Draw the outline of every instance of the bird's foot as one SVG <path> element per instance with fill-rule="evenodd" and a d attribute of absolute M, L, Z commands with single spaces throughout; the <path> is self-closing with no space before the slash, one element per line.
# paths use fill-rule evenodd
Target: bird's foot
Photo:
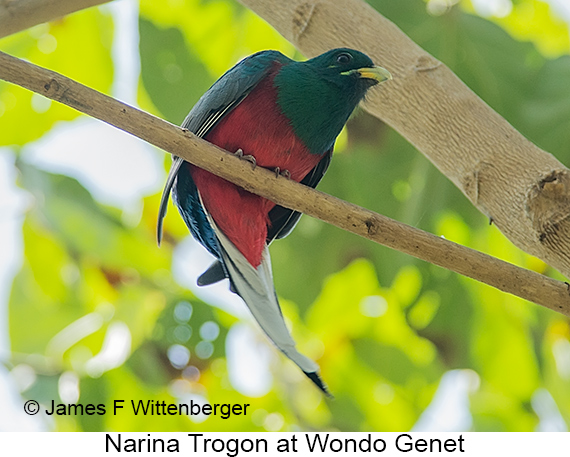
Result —
<path fill-rule="evenodd" d="M 253 169 L 255 169 L 257 165 L 256 158 L 252 155 L 245 155 L 243 154 L 243 150 L 240 148 L 234 152 L 234 155 L 241 159 L 249 161 L 252 165 Z"/>
<path fill-rule="evenodd" d="M 290 174 L 289 170 L 281 170 L 280 167 L 276 167 L 274 170 L 277 179 L 280 176 L 284 177 L 288 179 L 291 179 L 291 172 Z"/>

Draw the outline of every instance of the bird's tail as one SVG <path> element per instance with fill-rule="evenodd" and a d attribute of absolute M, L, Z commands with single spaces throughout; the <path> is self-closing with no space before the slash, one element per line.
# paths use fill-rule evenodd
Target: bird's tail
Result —
<path fill-rule="evenodd" d="M 242 298 L 263 330 L 278 348 L 288 357 L 299 366 L 302 370 L 327 396 L 331 395 L 318 373 L 319 366 L 313 361 L 297 351 L 295 344 L 285 324 L 273 283 L 270 258 L 267 245 L 264 249 L 261 263 L 257 268 L 253 267 L 235 246 L 217 227 L 210 216 L 209 221 L 218 237 L 222 259 L 229 275 L 232 284 L 236 291 Z"/>
<path fill-rule="evenodd" d="M 181 157 L 173 156 L 173 162 L 167 178 L 167 179 L 161 198 L 159 209 L 159 213 L 157 221 L 157 240 L 159 247 L 162 240 L 162 232 L 163 220 L 166 214 L 170 193 L 175 181 L 179 170 L 181 166 L 184 161 Z"/>

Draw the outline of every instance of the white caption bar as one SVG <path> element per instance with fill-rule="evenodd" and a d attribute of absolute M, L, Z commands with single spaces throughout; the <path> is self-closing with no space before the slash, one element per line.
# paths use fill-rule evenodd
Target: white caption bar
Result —
<path fill-rule="evenodd" d="M 106 433 L 3 433 L 0 437 L 3 455 L 34 455 L 66 457 L 112 455 L 116 454 L 143 455 L 158 454 L 231 457 L 261 455 L 283 455 L 287 454 L 328 456 L 351 455 L 409 456 L 418 455 L 455 455 L 484 457 L 512 455 L 546 455 L 550 457 L 567 456 L 570 448 L 570 433 L 350 433 L 332 432 L 306 433 L 302 432 L 288 433 L 129 433 L 110 432 Z"/>

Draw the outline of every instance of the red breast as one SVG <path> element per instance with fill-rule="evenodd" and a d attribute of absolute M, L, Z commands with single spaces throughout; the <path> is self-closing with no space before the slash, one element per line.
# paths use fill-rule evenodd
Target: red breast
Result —
<path fill-rule="evenodd" d="M 278 168 L 289 171 L 291 178 L 299 182 L 315 167 L 322 157 L 316 154 L 311 154 L 300 139 L 295 134 L 288 120 L 282 113 L 277 103 L 277 90 L 273 85 L 273 74 L 270 74 L 234 109 L 218 123 L 205 138 L 212 143 L 231 152 L 241 149 L 244 154 L 254 155 L 258 166 L 270 169 Z M 267 234 L 267 227 L 269 222 L 268 213 L 275 206 L 273 202 L 250 193 L 204 170 L 191 166 L 191 172 L 204 204 L 218 226 L 254 267 L 259 266 Z"/>

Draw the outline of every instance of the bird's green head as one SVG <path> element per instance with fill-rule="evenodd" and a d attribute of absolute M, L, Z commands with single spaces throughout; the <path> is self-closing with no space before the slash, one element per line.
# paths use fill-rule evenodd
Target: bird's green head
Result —
<path fill-rule="evenodd" d="M 370 87 L 393 78 L 391 74 L 383 68 L 375 65 L 367 55 L 359 51 L 346 48 L 339 48 L 331 50 L 305 62 L 304 63 L 318 73 L 325 79 L 342 87 L 365 91 Z"/>
<path fill-rule="evenodd" d="M 326 52 L 318 56 L 303 62 L 290 61 L 282 67 L 275 77 L 274 83 L 278 91 L 278 102 L 283 112 L 289 119 L 296 133 L 305 143 L 311 152 L 321 154 L 330 148 L 354 109 L 372 86 L 391 79 L 390 73 L 382 67 L 375 66 L 370 57 L 359 51 L 347 48 L 338 48 Z"/>

